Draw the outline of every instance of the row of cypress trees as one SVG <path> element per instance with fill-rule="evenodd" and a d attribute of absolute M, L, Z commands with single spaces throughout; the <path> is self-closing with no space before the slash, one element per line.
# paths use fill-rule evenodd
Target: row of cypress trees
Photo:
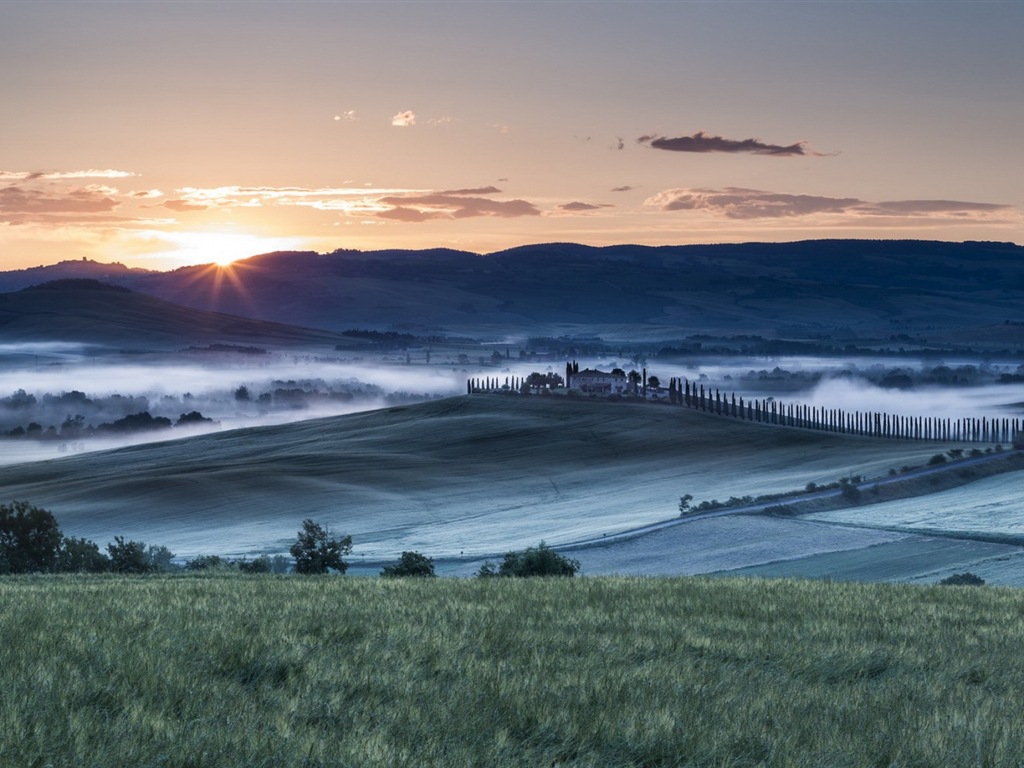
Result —
<path fill-rule="evenodd" d="M 724 395 L 718 390 L 683 379 L 672 378 L 668 384 L 670 403 L 721 415 L 764 423 L 848 434 L 899 439 L 939 441 L 1011 443 L 1024 428 L 1024 422 L 1017 418 L 964 417 L 959 419 L 936 417 L 917 417 L 879 412 L 847 411 L 840 408 L 828 408 L 780 402 L 771 398 L 746 400 L 734 394 Z"/>

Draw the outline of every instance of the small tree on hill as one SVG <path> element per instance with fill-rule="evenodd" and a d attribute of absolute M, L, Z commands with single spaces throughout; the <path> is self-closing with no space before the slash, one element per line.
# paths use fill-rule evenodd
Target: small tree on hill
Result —
<path fill-rule="evenodd" d="M 403 551 L 398 563 L 384 567 L 381 572 L 381 577 L 436 577 L 433 559 L 418 552 Z"/>
<path fill-rule="evenodd" d="M 332 536 L 329 530 L 310 519 L 305 519 L 302 524 L 302 529 L 298 532 L 296 541 L 290 548 L 289 552 L 295 560 L 295 572 L 303 574 L 322 574 L 334 569 L 343 575 L 349 566 L 342 558 L 352 552 L 352 540 L 350 535 L 339 539 Z"/>

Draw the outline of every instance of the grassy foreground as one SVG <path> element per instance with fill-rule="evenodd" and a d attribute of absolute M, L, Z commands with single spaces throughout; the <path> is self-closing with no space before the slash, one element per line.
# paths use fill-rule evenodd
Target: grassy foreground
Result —
<path fill-rule="evenodd" d="M 1010 590 L 785 581 L 684 579 L 442 580 L 218 576 L 134 579 L 123 577 L 25 577 L 0 580 L 0 766 L 649 766 L 1007 766 L 1024 764 L 1024 725 L 1017 701 L 1024 684 L 1020 655 L 1024 626 L 1024 594 Z"/>

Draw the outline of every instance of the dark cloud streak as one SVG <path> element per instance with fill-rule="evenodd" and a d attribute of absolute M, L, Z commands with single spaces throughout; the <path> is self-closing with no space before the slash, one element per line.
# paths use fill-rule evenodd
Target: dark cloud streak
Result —
<path fill-rule="evenodd" d="M 693 135 L 673 138 L 663 137 L 655 134 L 642 136 L 636 142 L 657 149 L 678 152 L 703 153 L 742 153 L 773 156 L 820 156 L 820 154 L 807 149 L 807 142 L 798 142 L 787 146 L 767 144 L 756 139 L 733 140 L 706 134 L 700 130 Z"/>

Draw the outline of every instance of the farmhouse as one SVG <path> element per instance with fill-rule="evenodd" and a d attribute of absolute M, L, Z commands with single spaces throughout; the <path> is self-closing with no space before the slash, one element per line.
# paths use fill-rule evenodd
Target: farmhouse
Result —
<path fill-rule="evenodd" d="M 622 394 L 626 392 L 628 385 L 627 376 L 617 373 L 608 373 L 592 369 L 571 373 L 566 384 L 568 388 L 576 389 L 586 393 L 609 394 Z"/>

